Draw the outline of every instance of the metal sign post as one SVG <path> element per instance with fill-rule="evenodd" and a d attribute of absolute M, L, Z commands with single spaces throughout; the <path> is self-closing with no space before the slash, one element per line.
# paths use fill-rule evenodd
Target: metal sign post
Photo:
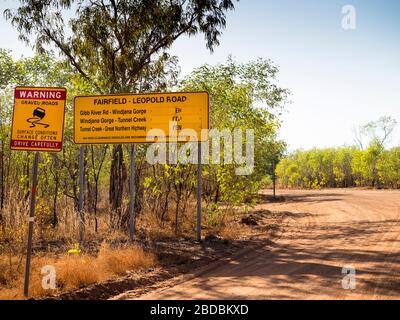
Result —
<path fill-rule="evenodd" d="M 198 156 L 197 177 L 197 241 L 201 242 L 201 220 L 202 202 L 201 204 L 202 198 L 202 173 L 201 162 L 202 158 L 201 153 L 202 155 L 201 148 L 201 142 L 199 142 L 198 145 Z"/>
<path fill-rule="evenodd" d="M 67 92 L 65 88 L 35 87 L 16 87 L 14 93 L 14 103 L 11 130 L 10 149 L 18 151 L 36 151 L 32 171 L 32 187 L 31 191 L 27 245 L 27 249 L 24 284 L 24 296 L 28 298 L 29 292 L 30 271 L 33 243 L 33 232 L 36 201 L 36 192 L 38 180 L 39 151 L 58 152 L 62 150 L 64 126 L 65 109 Z"/>
<path fill-rule="evenodd" d="M 33 165 L 32 182 L 31 194 L 30 203 L 29 220 L 28 233 L 28 240 L 26 260 L 25 274 L 24 285 L 24 294 L 27 298 L 29 294 L 29 286 L 30 272 L 31 260 L 33 240 L 33 231 L 35 211 L 36 201 L 36 194 L 38 178 L 39 152 L 36 152 Z"/>
<path fill-rule="evenodd" d="M 105 144 L 130 144 L 130 193 L 129 216 L 129 232 L 130 240 L 134 240 L 136 219 L 135 214 L 135 150 L 134 143 L 148 143 L 161 142 L 158 136 L 150 132 L 154 129 L 167 133 L 164 140 L 168 142 L 177 135 L 179 142 L 186 142 L 190 139 L 202 137 L 202 129 L 209 129 L 209 96 L 207 92 L 170 92 L 168 93 L 118 94 L 83 96 L 75 96 L 74 103 L 73 139 L 75 143 L 82 145 Z M 201 190 L 202 186 L 201 175 L 201 162 L 198 167 L 197 225 L 197 238 L 201 241 Z M 185 128 L 191 128 L 195 134 L 181 134 Z M 80 212 L 83 212 L 83 195 L 81 192 L 80 201 Z M 83 173 L 83 160 L 79 167 Z M 175 124 L 171 133 L 171 121 Z M 201 159 L 201 148 L 199 144 L 199 153 Z"/>
<path fill-rule="evenodd" d="M 79 160 L 79 184 L 80 188 L 79 195 L 79 220 L 80 224 L 79 227 L 80 243 L 82 243 L 84 239 L 84 178 L 85 162 L 84 164 L 85 158 L 84 160 L 85 147 L 81 145 L 80 149 Z"/>
<path fill-rule="evenodd" d="M 273 198 L 275 201 L 276 197 L 276 183 L 275 166 L 276 166 L 275 163 L 275 159 L 273 159 L 272 164 L 272 172 L 273 188 Z"/>
<path fill-rule="evenodd" d="M 129 221 L 130 221 L 129 225 L 130 229 L 130 240 L 132 241 L 134 240 L 135 222 L 135 169 L 135 148 L 134 144 L 131 145 L 130 154 L 130 196 L 129 213 L 130 217 Z"/>

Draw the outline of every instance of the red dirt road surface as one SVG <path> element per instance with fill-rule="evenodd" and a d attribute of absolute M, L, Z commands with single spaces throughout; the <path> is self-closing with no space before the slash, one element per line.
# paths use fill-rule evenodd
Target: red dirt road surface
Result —
<path fill-rule="evenodd" d="M 256 247 L 243 252 L 225 263 L 218 263 L 213 267 L 208 266 L 196 276 L 186 281 L 169 280 L 159 289 L 141 296 L 140 299 L 400 299 L 400 223 L 400 191 L 337 189 L 318 191 L 281 191 L 277 194 L 285 196 L 285 201 L 261 204 L 257 210 L 267 210 L 285 215 L 279 234 L 274 238 Z M 354 267 L 356 272 L 356 290 L 344 290 L 342 284 L 344 275 L 342 268 L 348 266 Z"/>

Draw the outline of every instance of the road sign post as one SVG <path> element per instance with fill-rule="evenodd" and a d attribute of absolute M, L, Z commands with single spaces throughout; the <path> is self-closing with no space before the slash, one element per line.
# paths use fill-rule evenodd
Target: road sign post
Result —
<path fill-rule="evenodd" d="M 201 224 L 202 218 L 201 220 L 202 202 L 202 157 L 201 142 L 199 142 L 198 145 L 198 155 L 197 176 L 197 241 L 201 242 Z"/>
<path fill-rule="evenodd" d="M 79 164 L 79 200 L 78 210 L 79 216 L 79 231 L 80 243 L 82 243 L 84 239 L 84 181 L 85 159 L 85 147 L 80 145 Z"/>
<path fill-rule="evenodd" d="M 133 241 L 134 240 L 135 224 L 135 191 L 136 193 L 135 186 L 135 145 L 133 144 L 131 145 L 130 154 L 130 193 L 129 214 L 129 218 L 130 236 L 130 240 Z"/>
<path fill-rule="evenodd" d="M 24 293 L 25 297 L 29 297 L 29 290 L 30 272 L 33 242 L 34 222 L 38 179 L 39 151 L 58 152 L 62 150 L 64 122 L 66 95 L 66 88 L 20 87 L 16 87 L 14 95 L 14 104 L 11 131 L 10 149 L 20 151 L 35 151 L 34 164 L 33 162 L 29 214 L 26 258 L 24 284 Z"/>
<path fill-rule="evenodd" d="M 32 180 L 31 189 L 30 204 L 28 232 L 28 239 L 26 257 L 25 275 L 24 282 L 24 296 L 27 297 L 29 296 L 29 288 L 30 272 L 31 260 L 33 241 L 33 232 L 35 212 L 36 200 L 36 194 L 38 179 L 39 152 L 36 152 L 33 165 Z"/>
<path fill-rule="evenodd" d="M 162 142 L 159 135 L 150 132 L 164 132 L 164 141 L 185 142 L 199 142 L 208 139 L 208 135 L 202 135 L 202 129 L 209 129 L 209 97 L 207 92 L 176 92 L 174 93 L 125 94 L 86 96 L 79 96 L 74 98 L 74 142 L 81 145 L 90 144 L 130 144 L 130 194 L 129 217 L 129 229 L 130 239 L 134 240 L 135 224 L 135 148 L 134 143 L 147 143 Z M 198 178 L 197 199 L 197 238 L 201 241 L 201 190 L 202 186 L 201 175 L 201 147 L 199 143 L 199 162 L 197 174 Z M 190 135 L 185 129 L 192 129 Z M 171 122 L 173 129 L 171 134 Z"/>

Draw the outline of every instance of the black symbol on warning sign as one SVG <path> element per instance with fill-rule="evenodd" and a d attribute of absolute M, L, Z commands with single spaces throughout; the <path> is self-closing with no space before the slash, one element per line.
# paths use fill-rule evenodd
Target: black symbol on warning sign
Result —
<path fill-rule="evenodd" d="M 27 122 L 31 124 L 30 128 L 36 127 L 36 125 L 40 125 L 45 127 L 46 128 L 50 127 L 49 126 L 49 124 L 47 124 L 39 122 L 40 121 L 45 117 L 46 113 L 44 109 L 37 107 L 33 112 L 33 117 L 27 119 Z"/>

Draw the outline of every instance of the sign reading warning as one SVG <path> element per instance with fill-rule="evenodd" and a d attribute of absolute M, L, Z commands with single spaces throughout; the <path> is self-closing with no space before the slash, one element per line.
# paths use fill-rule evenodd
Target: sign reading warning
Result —
<path fill-rule="evenodd" d="M 201 131 L 209 128 L 209 98 L 207 92 L 181 92 L 175 93 L 128 94 L 116 95 L 86 96 L 74 97 L 74 141 L 78 144 L 102 144 L 125 143 L 142 143 L 160 141 L 160 133 L 164 133 L 166 141 L 176 140 L 181 141 L 200 141 L 207 138 Z"/>
<path fill-rule="evenodd" d="M 38 151 L 44 151 L 57 152 L 62 150 L 63 133 L 66 96 L 66 88 L 20 87 L 15 88 L 11 141 L 11 150 Z"/>

